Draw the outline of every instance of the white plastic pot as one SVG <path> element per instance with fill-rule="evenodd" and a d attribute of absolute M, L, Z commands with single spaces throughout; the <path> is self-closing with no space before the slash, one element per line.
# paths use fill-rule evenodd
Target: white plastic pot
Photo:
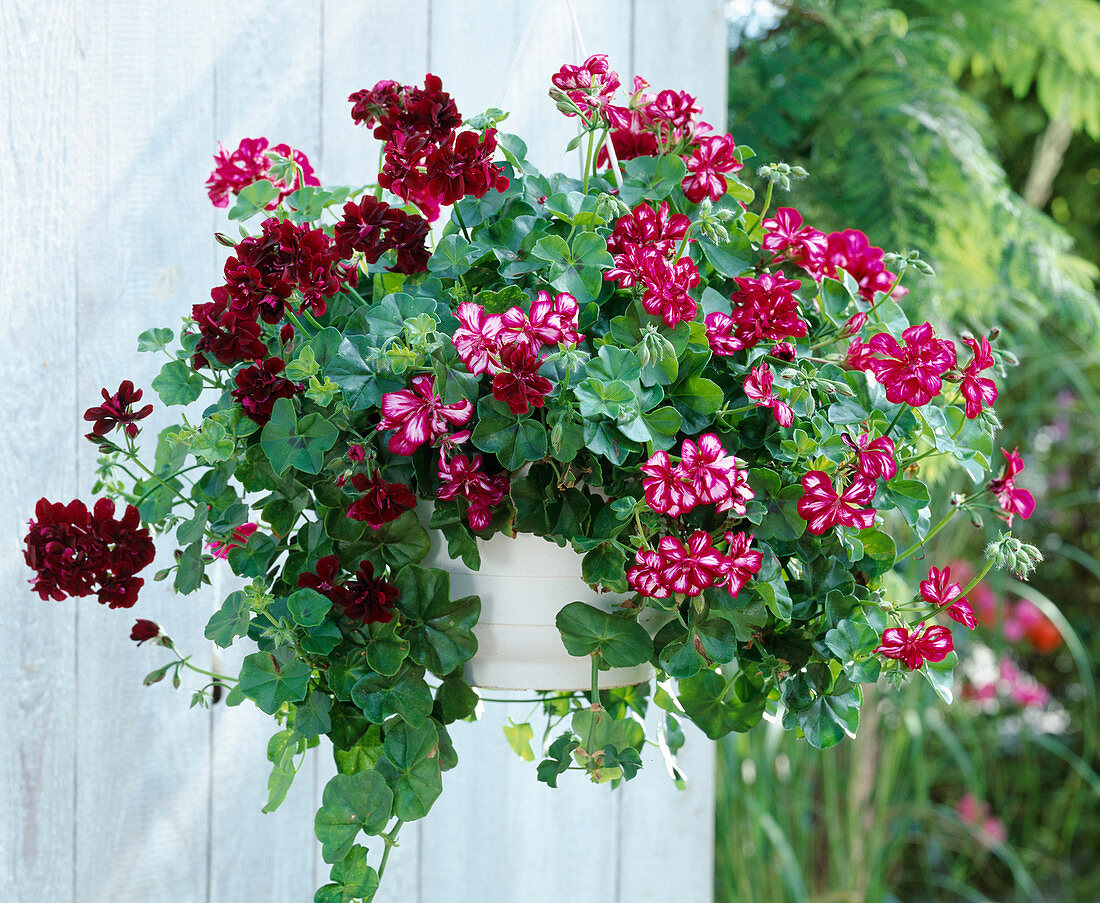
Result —
<path fill-rule="evenodd" d="M 487 541 L 477 540 L 482 564 L 478 572 L 447 556 L 446 543 L 438 533 L 431 530 L 432 548 L 423 565 L 447 571 L 451 576 L 452 599 L 475 594 L 481 598 L 481 616 L 474 630 L 479 646 L 477 654 L 466 666 L 466 680 L 481 688 L 541 690 L 585 690 L 591 685 L 590 657 L 572 657 L 564 647 L 554 620 L 562 606 L 578 600 L 607 611 L 629 596 L 596 593 L 580 578 L 582 556 L 568 546 L 563 548 L 544 538 L 525 533 L 512 538 L 499 533 Z M 638 683 L 654 676 L 651 664 L 600 672 L 600 686 L 606 688 Z"/>

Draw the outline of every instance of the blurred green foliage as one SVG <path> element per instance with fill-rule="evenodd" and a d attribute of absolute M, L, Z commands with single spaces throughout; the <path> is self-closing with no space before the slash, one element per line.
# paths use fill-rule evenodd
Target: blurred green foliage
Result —
<path fill-rule="evenodd" d="M 1005 899 L 1074 901 L 1099 898 L 1100 782 L 1096 777 L 1094 686 L 1100 650 L 1094 612 L 1100 597 L 1100 311 L 1095 288 L 1100 235 L 1100 4 L 1092 0 L 808 0 L 782 3 L 762 34 L 741 38 L 731 52 L 729 129 L 737 141 L 753 146 L 761 160 L 803 165 L 811 175 L 777 203 L 798 208 L 808 224 L 824 231 L 858 228 L 886 250 L 919 249 L 938 277 L 911 282 L 906 306 L 918 305 L 964 332 L 1002 329 L 998 344 L 1020 360 L 999 384 L 1000 445 L 1019 448 L 1028 466 L 1022 482 L 1039 502 L 1032 519 L 1013 523 L 1014 533 L 1042 547 L 1048 558 L 1032 580 L 1039 598 L 1053 600 L 1081 642 L 1075 656 L 1067 644 L 1047 656 L 1016 647 L 1016 661 L 1051 689 L 1068 722 L 1055 734 L 1030 731 L 1025 721 L 1006 732 L 1005 719 L 937 707 L 933 699 L 912 697 L 910 708 L 883 708 L 879 729 L 825 756 L 797 750 L 774 730 L 737 738 L 725 750 L 719 809 L 718 899 L 735 902 Z M 989 850 L 973 840 L 950 807 L 967 788 L 989 800 L 1009 831 L 1006 845 Z M 940 565 L 968 550 L 978 534 L 962 523 L 938 538 L 925 563 Z M 852 809 L 870 779 L 869 816 Z M 778 757 L 790 764 L 787 786 L 776 772 Z M 748 771 L 772 777 L 746 784 Z M 1076 787 L 1072 800 L 1058 788 Z"/>

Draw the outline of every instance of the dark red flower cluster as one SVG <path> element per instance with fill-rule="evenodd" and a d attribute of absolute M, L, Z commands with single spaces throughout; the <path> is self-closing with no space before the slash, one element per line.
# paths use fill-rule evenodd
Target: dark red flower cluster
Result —
<path fill-rule="evenodd" d="M 409 214 L 369 195 L 365 195 L 359 202 L 348 202 L 343 209 L 343 218 L 335 227 L 335 239 L 336 251 L 341 258 L 348 258 L 357 252 L 362 253 L 369 264 L 377 262 L 384 252 L 391 250 L 396 251 L 396 263 L 388 270 L 410 275 L 425 271 L 430 254 L 424 242 L 430 227 L 423 217 Z"/>
<path fill-rule="evenodd" d="M 997 499 L 1007 524 L 1011 525 L 1014 516 L 1018 515 L 1024 519 L 1029 519 L 1035 508 L 1035 499 L 1030 492 L 1015 485 L 1015 478 L 1024 470 L 1025 466 L 1016 448 L 1010 452 L 1002 448 L 1001 450 L 1006 460 L 1004 471 L 1000 477 L 991 481 L 987 486 Z"/>
<path fill-rule="evenodd" d="M 370 127 L 374 125 L 374 137 L 388 143 L 396 134 L 408 137 L 421 136 L 432 142 L 440 140 L 453 132 L 463 121 L 451 96 L 442 89 L 441 79 L 429 73 L 425 78 L 424 88 L 406 85 L 389 80 L 380 81 L 371 89 L 364 89 L 349 95 L 349 102 L 353 104 L 351 116 L 354 122 Z"/>
<path fill-rule="evenodd" d="M 628 568 L 626 574 L 629 585 L 639 594 L 648 598 L 665 599 L 675 593 L 690 597 L 697 596 L 707 588 L 724 586 L 734 598 L 753 575 L 760 570 L 763 557 L 761 552 L 749 548 L 753 538 L 752 534 L 725 532 L 727 548 L 724 554 L 716 548 L 709 533 L 696 529 L 689 538 L 686 546 L 675 536 L 665 536 L 660 539 L 656 550 L 640 548 L 636 553 L 634 565 Z"/>
<path fill-rule="evenodd" d="M 615 280 L 621 288 L 631 288 L 638 284 L 644 286 L 642 302 L 647 313 L 661 317 L 668 326 L 673 327 L 679 322 L 693 319 L 698 311 L 697 303 L 688 293 L 701 282 L 698 270 L 690 257 L 684 256 L 676 260 L 670 259 L 678 245 L 676 236 L 683 237 L 688 229 L 681 214 L 669 216 L 664 204 L 660 211 L 642 212 L 644 203 L 617 221 L 612 237 L 614 250 L 614 265 L 604 273 L 604 280 Z"/>
<path fill-rule="evenodd" d="M 680 462 L 674 466 L 667 451 L 655 452 L 640 468 L 645 475 L 643 486 L 646 502 L 653 511 L 678 518 L 700 504 L 715 504 L 718 511 L 730 511 L 739 516 L 746 515 L 748 502 L 755 496 L 749 485 L 747 471 L 739 467 L 737 459 L 726 452 L 716 434 L 708 433 L 699 436 L 697 443 L 689 438 L 682 442 Z"/>
<path fill-rule="evenodd" d="M 372 528 L 377 528 L 396 519 L 407 510 L 416 506 L 416 498 L 406 484 L 385 481 L 377 470 L 376 471 L 370 476 L 358 472 L 352 476 L 352 486 L 362 495 L 349 506 L 347 517 L 357 521 L 366 521 Z"/>
<path fill-rule="evenodd" d="M 219 143 L 219 152 L 214 155 L 215 167 L 207 182 L 208 194 L 215 207 L 227 207 L 229 194 L 237 195 L 245 187 L 261 179 L 269 179 L 279 190 L 279 196 L 271 202 L 266 209 L 273 210 L 289 195 L 303 186 L 320 186 L 319 182 L 309 161 L 303 153 L 282 143 L 270 148 L 270 152 L 293 161 L 298 167 L 290 183 L 269 176 L 273 161 L 267 156 L 269 145 L 268 138 L 243 138 L 236 150 L 229 152 Z"/>
<path fill-rule="evenodd" d="M 780 341 L 790 337 L 805 337 L 808 333 L 808 325 L 801 319 L 799 301 L 792 293 L 801 287 L 801 281 L 787 279 L 781 274 L 766 273 L 757 278 L 734 278 L 740 289 L 731 296 L 731 313 L 715 312 L 707 315 L 704 320 L 712 352 L 721 355 L 731 355 L 738 351 L 752 347 L 764 340 Z"/>
<path fill-rule="evenodd" d="M 323 315 L 326 309 L 325 299 L 339 292 L 345 283 L 356 284 L 357 270 L 342 263 L 334 242 L 323 230 L 273 217 L 262 222 L 262 234 L 243 238 L 225 264 L 224 271 L 230 307 L 241 315 L 273 324 L 283 319 L 285 304 L 296 288 L 301 295 L 300 310 L 308 305 L 316 316 Z"/>
<path fill-rule="evenodd" d="M 883 357 L 870 359 L 868 367 L 886 390 L 887 399 L 894 404 L 906 403 L 916 408 L 925 405 L 941 391 L 943 374 L 956 366 L 956 349 L 952 342 L 935 338 L 931 324 L 926 323 L 906 328 L 901 335 L 906 345 L 900 345 L 889 333 L 880 333 L 872 337 L 868 343 L 871 351 Z"/>
<path fill-rule="evenodd" d="M 130 639 L 134 641 L 139 645 L 149 640 L 153 640 L 160 636 L 161 632 L 160 626 L 151 620 L 143 619 L 137 619 L 131 631 Z"/>
<path fill-rule="evenodd" d="M 725 195 L 728 187 L 726 176 L 741 169 L 743 165 L 734 153 L 736 145 L 732 137 L 727 134 L 719 136 L 705 136 L 697 139 L 691 156 L 686 163 L 688 173 L 682 181 L 682 188 L 687 199 L 696 204 L 701 203 L 706 196 L 715 202 Z"/>
<path fill-rule="evenodd" d="M 807 531 L 816 535 L 820 535 L 840 524 L 862 530 L 873 526 L 877 509 L 861 507 L 869 504 L 876 493 L 876 482 L 858 473 L 843 492 L 838 493 L 830 477 L 823 471 L 815 470 L 803 475 L 802 482 L 804 492 L 797 504 L 797 512 L 807 523 Z"/>
<path fill-rule="evenodd" d="M 199 328 L 200 336 L 192 362 L 194 369 L 209 366 L 208 354 L 225 366 L 231 366 L 242 361 L 263 359 L 269 351 L 261 338 L 262 329 L 257 320 L 230 307 L 229 293 L 223 285 L 211 291 L 212 302 L 192 306 L 192 318 Z"/>
<path fill-rule="evenodd" d="M 76 500 L 66 505 L 41 498 L 38 503 L 26 537 L 25 562 L 36 573 L 32 586 L 42 599 L 63 600 L 69 596 L 82 597 L 97 594 L 99 602 L 113 608 L 130 608 L 137 600 L 137 594 L 145 581 L 136 574 L 154 560 L 155 550 L 148 530 L 141 526 L 139 514 L 134 506 L 128 504 L 122 520 L 115 520 L 115 502 L 105 498 L 97 500 L 91 513 L 82 501 Z"/>
<path fill-rule="evenodd" d="M 114 395 L 110 395 L 105 387 L 101 391 L 104 401 L 102 405 L 89 408 L 83 415 L 84 421 L 94 422 L 92 432 L 86 437 L 92 439 L 105 435 L 119 425 L 124 427 L 126 435 L 132 439 L 140 432 L 136 422 L 147 417 L 153 412 L 153 404 L 148 404 L 135 412 L 131 407 L 141 400 L 143 394 L 142 390 L 136 390 L 132 381 L 124 380 Z"/>
<path fill-rule="evenodd" d="M 887 628 L 882 634 L 881 643 L 874 651 L 884 656 L 902 661 L 909 670 L 918 670 L 926 661 L 937 662 L 942 661 L 954 648 L 952 636 L 948 628 L 936 625 L 925 628 L 922 622 L 914 632 L 905 627 Z"/>
<path fill-rule="evenodd" d="M 510 489 L 510 480 L 506 474 L 489 475 L 484 472 L 482 455 L 476 454 L 471 457 L 456 453 L 449 461 L 441 452 L 439 467 L 441 483 L 436 496 L 441 500 L 452 500 L 460 497 L 468 501 L 467 518 L 472 530 L 482 530 L 487 528 L 491 520 L 491 508 L 501 502 Z"/>
<path fill-rule="evenodd" d="M 493 396 L 507 404 L 511 413 L 517 416 L 524 414 L 532 407 L 541 408 L 544 404 L 544 396 L 553 389 L 550 380 L 537 374 L 542 362 L 524 343 L 510 343 L 502 347 L 499 353 L 500 370 L 494 377 L 492 384 Z"/>
<path fill-rule="evenodd" d="M 263 361 L 239 370 L 235 377 L 236 389 L 231 391 L 232 397 L 240 403 L 246 415 L 259 425 L 264 426 L 269 422 L 275 401 L 280 398 L 290 398 L 302 391 L 302 387 L 281 375 L 286 367 L 284 361 L 277 357 L 270 357 Z"/>
<path fill-rule="evenodd" d="M 349 619 L 366 623 L 387 623 L 394 619 L 393 605 L 399 595 L 399 589 L 381 577 L 375 577 L 373 564 L 366 560 L 361 561 L 356 572 L 345 582 L 337 582 L 340 566 L 339 558 L 334 554 L 319 559 L 314 573 L 307 572 L 300 575 L 297 582 L 298 587 L 313 589 L 331 600 L 334 605 L 338 605 Z"/>

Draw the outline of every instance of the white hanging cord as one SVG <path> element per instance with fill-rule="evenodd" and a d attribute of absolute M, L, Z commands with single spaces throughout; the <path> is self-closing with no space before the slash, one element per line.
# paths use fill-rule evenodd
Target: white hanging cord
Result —
<path fill-rule="evenodd" d="M 531 13 L 524 32 L 517 46 L 510 64 L 506 72 L 496 104 L 498 108 L 502 108 L 508 91 L 512 84 L 520 59 L 526 48 L 534 31 L 540 9 L 542 5 L 541 0 L 535 0 L 531 5 Z"/>
<path fill-rule="evenodd" d="M 574 0 L 567 0 L 567 7 L 570 15 L 572 27 L 574 46 L 574 50 L 577 55 L 577 64 L 581 63 L 589 57 L 586 48 L 581 28 L 576 11 Z"/>

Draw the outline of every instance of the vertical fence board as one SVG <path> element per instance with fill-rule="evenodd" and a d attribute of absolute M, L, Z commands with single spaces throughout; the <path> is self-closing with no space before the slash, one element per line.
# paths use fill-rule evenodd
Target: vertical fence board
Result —
<path fill-rule="evenodd" d="M 137 333 L 154 324 L 178 324 L 180 314 L 209 289 L 209 238 L 198 224 L 209 223 L 209 205 L 201 190 L 205 163 L 194 151 L 211 141 L 212 24 L 202 9 L 175 6 L 170 30 L 155 6 L 133 0 L 108 4 L 84 0 L 77 7 L 82 54 L 77 141 L 80 212 L 74 262 L 79 272 L 78 411 L 94 403 L 102 386 L 114 391 L 123 378 L 132 378 L 158 407 L 144 429 L 147 452 L 157 431 L 176 419 L 158 403 L 149 383 L 163 361 L 135 353 Z M 87 599 L 82 601 L 78 626 L 77 739 L 79 759 L 75 841 L 77 902 L 162 900 L 168 887 L 176 903 L 199 903 L 207 898 L 210 758 L 209 713 L 189 709 L 186 693 L 174 693 L 168 682 L 144 689 L 142 676 L 171 657 L 166 650 L 148 645 L 137 650 L 127 636 L 135 615 L 159 621 L 184 651 L 200 653 L 206 644 L 201 635 L 211 607 L 209 592 L 181 598 L 150 579 L 152 570 L 165 566 L 171 540 L 159 543 L 160 552 L 133 611 L 111 611 Z M 82 442 L 81 490 L 89 490 L 96 451 Z"/>
<path fill-rule="evenodd" d="M 0 305 L 5 321 L 0 377 L 5 387 L 5 428 L 0 434 L 0 455 L 6 464 L 0 486 L 0 540 L 6 552 L 0 557 L 0 613 L 9 635 L 8 649 L 0 659 L 0 686 L 6 688 L 0 720 L 0 800 L 0 899 L 14 903 L 49 900 L 65 903 L 73 901 L 72 823 L 75 800 L 75 603 L 42 601 L 29 590 L 21 546 L 37 498 L 68 502 L 77 495 L 75 360 L 76 273 L 62 262 L 70 256 L 79 229 L 71 210 L 43 199 L 72 197 L 75 184 L 70 137 L 75 130 L 77 41 L 70 8 L 28 0 L 0 4 L 0 106 L 5 110 L 0 143 L 0 190 L 6 213 L 0 220 L 0 244 L 7 260 L 0 267 Z"/>
<path fill-rule="evenodd" d="M 310 751 L 285 801 L 275 813 L 264 814 L 270 765 L 266 757 L 267 741 L 281 726 L 249 701 L 235 708 L 213 707 L 213 742 L 210 903 L 236 903 L 243 900 L 308 901 L 315 889 L 313 819 L 316 810 L 315 779 L 318 751 Z M 319 5 L 304 5 L 291 0 L 219 4 L 214 18 L 217 41 L 214 135 L 228 148 L 235 148 L 242 138 L 267 137 L 272 145 L 285 143 L 305 153 L 315 167 L 319 164 L 321 133 L 320 129 L 322 14 Z M 244 656 L 256 648 L 250 641 L 240 640 L 229 650 L 214 650 L 215 671 L 237 675 Z M 225 562 L 216 564 L 215 595 L 219 601 L 239 585 Z M 237 226 L 221 209 L 214 216 L 217 230 L 236 235 Z M 191 150 L 209 170 L 215 144 Z M 222 281 L 219 269 L 205 291 Z M 249 231 L 259 230 L 259 217 L 248 224 Z M 219 265 L 229 250 L 218 247 Z M 212 236 L 205 234 L 202 239 L 213 248 Z"/>

